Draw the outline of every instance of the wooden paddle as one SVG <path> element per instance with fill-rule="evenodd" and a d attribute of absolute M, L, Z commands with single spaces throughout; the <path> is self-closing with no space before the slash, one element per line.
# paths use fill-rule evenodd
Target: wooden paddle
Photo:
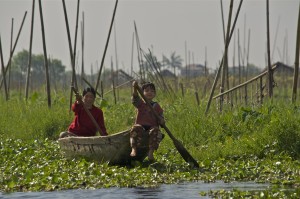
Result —
<path fill-rule="evenodd" d="M 79 100 L 81 104 L 82 104 L 84 109 L 92 121 L 95 126 L 99 132 L 101 136 L 105 136 L 101 130 L 98 124 L 91 113 L 90 112 L 89 110 L 81 99 L 76 99 Z M 75 95 L 79 95 L 78 91 L 74 88 L 76 87 L 71 86 L 71 88 L 75 94 Z"/>
<path fill-rule="evenodd" d="M 192 165 L 194 167 L 199 168 L 199 164 L 197 162 L 184 147 L 181 143 L 181 142 L 176 139 L 172 134 L 165 124 L 160 124 L 162 128 L 164 128 L 167 133 L 172 140 L 174 145 L 185 161 Z M 152 112 L 159 121 L 159 116 L 150 103 L 146 98 L 143 93 L 142 89 L 137 85 L 139 84 L 135 84 L 134 87 L 136 88 L 140 95 L 144 100 L 150 108 Z"/>

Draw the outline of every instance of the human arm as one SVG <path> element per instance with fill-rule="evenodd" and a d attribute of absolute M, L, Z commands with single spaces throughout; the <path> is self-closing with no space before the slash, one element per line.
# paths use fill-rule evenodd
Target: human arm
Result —
<path fill-rule="evenodd" d="M 138 86 L 138 82 L 137 81 L 133 81 L 132 85 L 133 87 L 133 91 L 132 95 L 133 97 L 137 97 L 138 95 L 138 93 L 136 87 Z"/>
<path fill-rule="evenodd" d="M 74 89 L 74 87 L 71 88 L 73 89 L 75 96 L 75 102 L 73 103 L 71 108 L 74 113 L 77 114 L 82 108 L 82 97 L 78 92 L 78 91 Z"/>
<path fill-rule="evenodd" d="M 108 135 L 105 125 L 104 117 L 103 112 L 100 108 L 99 116 L 97 122 L 101 130 L 101 136 L 106 136 Z"/>
<path fill-rule="evenodd" d="M 75 92 L 76 103 L 79 104 L 83 103 L 82 102 L 82 96 L 77 92 Z"/>
<path fill-rule="evenodd" d="M 133 81 L 132 85 L 133 87 L 133 92 L 131 97 L 132 103 L 135 107 L 138 107 L 139 106 L 141 102 L 141 98 L 139 97 L 137 89 L 138 85 L 138 82 L 137 81 Z"/>
<path fill-rule="evenodd" d="M 153 106 L 154 111 L 157 113 L 157 119 L 158 123 L 162 126 L 165 125 L 165 121 L 163 113 L 163 110 L 160 105 L 156 102 L 155 103 Z"/>
<path fill-rule="evenodd" d="M 158 123 L 162 126 L 166 125 L 165 124 L 165 120 L 163 116 L 159 116 Z"/>

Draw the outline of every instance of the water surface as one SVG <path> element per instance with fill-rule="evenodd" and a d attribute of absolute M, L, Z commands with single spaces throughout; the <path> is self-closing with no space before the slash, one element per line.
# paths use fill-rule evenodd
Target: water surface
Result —
<path fill-rule="evenodd" d="M 192 182 L 185 183 L 179 184 L 174 184 L 168 185 L 164 184 L 156 188 L 111 188 L 91 190 L 85 190 L 81 189 L 49 192 L 18 192 L 7 194 L 0 193 L 0 198 L 6 199 L 21 198 L 28 198 L 43 199 L 47 198 L 52 199 L 66 199 L 64 198 L 73 199 L 87 198 L 116 199 L 179 199 L 186 198 L 190 199 L 209 198 L 209 196 L 202 197 L 199 193 L 202 192 L 208 192 L 211 190 L 230 190 L 234 189 L 243 190 L 266 190 L 271 186 L 268 184 L 259 184 L 252 182 L 239 182 L 225 183 L 221 181 L 218 181 L 214 183 Z"/>

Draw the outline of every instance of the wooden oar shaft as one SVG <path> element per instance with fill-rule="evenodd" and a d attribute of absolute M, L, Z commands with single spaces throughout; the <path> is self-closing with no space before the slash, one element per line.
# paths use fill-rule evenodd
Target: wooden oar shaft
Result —
<path fill-rule="evenodd" d="M 82 100 L 80 100 L 80 102 L 83 106 L 84 109 L 90 118 L 97 129 L 99 131 L 100 135 L 104 136 L 104 135 L 100 128 L 98 124 L 91 113 L 90 112 L 88 108 L 86 106 Z M 78 92 L 73 86 L 71 87 L 75 94 L 78 94 Z"/>
<path fill-rule="evenodd" d="M 167 133 L 172 140 L 176 148 L 186 162 L 190 163 L 192 165 L 197 168 L 199 168 L 199 164 L 197 162 L 189 153 L 179 141 L 175 138 L 171 132 L 167 127 L 165 124 L 160 124 L 162 128 L 164 128 Z M 159 119 L 160 121 L 160 117 L 154 109 L 150 103 L 144 95 L 142 89 L 137 85 L 135 85 L 135 87 L 139 93 L 140 95 L 144 100 L 150 108 L 152 113 L 154 114 L 158 121 Z"/>

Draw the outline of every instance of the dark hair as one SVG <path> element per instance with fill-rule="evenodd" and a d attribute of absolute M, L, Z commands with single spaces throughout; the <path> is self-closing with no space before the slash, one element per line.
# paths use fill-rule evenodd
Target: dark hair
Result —
<path fill-rule="evenodd" d="M 156 91 L 155 86 L 154 84 L 150 82 L 147 82 L 142 85 L 142 90 L 143 90 L 149 87 L 155 91 Z"/>
<path fill-rule="evenodd" d="M 84 96 L 88 93 L 86 92 L 91 92 L 94 96 L 95 97 L 96 97 L 96 93 L 94 89 L 95 88 L 89 87 L 88 87 L 84 89 L 82 95 L 83 96 Z"/>

